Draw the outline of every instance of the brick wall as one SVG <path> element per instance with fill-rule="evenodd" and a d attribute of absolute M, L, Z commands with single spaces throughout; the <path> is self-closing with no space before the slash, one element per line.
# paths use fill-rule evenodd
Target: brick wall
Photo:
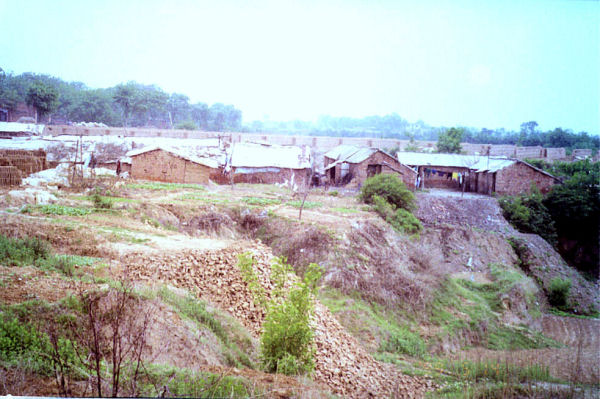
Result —
<path fill-rule="evenodd" d="M 368 158 L 362 162 L 357 164 L 349 164 L 349 172 L 353 177 L 354 183 L 359 187 L 368 177 L 368 171 L 369 165 L 381 165 L 381 173 L 394 174 L 398 176 L 410 189 L 414 189 L 416 176 L 416 172 L 407 166 L 402 164 L 395 158 L 383 152 L 379 151 L 374 153 Z M 334 167 L 335 171 L 335 181 L 330 181 L 330 184 L 342 184 L 342 164 L 339 164 Z M 324 162 L 325 166 L 336 161 L 325 157 Z M 330 170 L 326 175 L 331 176 Z"/>
<path fill-rule="evenodd" d="M 245 173 L 237 173 L 233 170 L 233 183 L 240 183 L 263 184 L 270 184 L 290 182 L 293 180 L 296 185 L 300 186 L 304 186 L 308 183 L 311 173 L 310 169 L 298 169 L 280 168 L 278 172 L 267 172 Z"/>
<path fill-rule="evenodd" d="M 539 146 L 534 146 L 530 147 L 515 147 L 515 157 L 518 159 L 540 159 L 544 158 L 544 151 L 543 147 Z"/>
<path fill-rule="evenodd" d="M 495 189 L 496 193 L 503 195 L 517 195 L 523 193 L 529 193 L 531 184 L 534 183 L 542 193 L 547 193 L 555 183 L 555 179 L 521 162 L 517 162 L 512 165 L 496 172 L 496 178 Z"/>
<path fill-rule="evenodd" d="M 545 158 L 549 161 L 559 160 L 566 159 L 566 156 L 567 157 L 565 148 L 546 148 Z"/>
<path fill-rule="evenodd" d="M 207 166 L 194 163 L 161 150 L 156 150 L 137 155 L 132 158 L 131 177 L 135 179 L 140 179 L 179 183 L 193 183 L 204 184 L 208 183 L 209 176 L 212 168 Z"/>
<path fill-rule="evenodd" d="M 220 132 L 191 131 L 148 128 L 85 127 L 62 125 L 47 125 L 44 131 L 44 135 L 82 135 L 101 136 L 156 137 L 202 139 L 222 137 L 226 142 L 265 141 L 273 144 L 286 145 L 306 145 L 312 147 L 314 151 L 323 153 L 339 145 L 343 144 L 378 148 L 382 150 L 396 148 L 403 150 L 410 144 L 410 140 L 384 139 L 360 137 L 295 136 L 260 133 Z M 545 149 L 541 147 L 518 147 L 514 145 L 498 145 L 462 143 L 463 152 L 469 155 L 477 153 L 481 155 L 486 155 L 489 147 L 490 156 L 502 156 L 521 159 L 530 158 L 538 158 L 551 160 L 564 158 L 560 152 L 565 149 Z M 435 149 L 437 141 L 415 141 L 414 144 L 421 149 Z"/>

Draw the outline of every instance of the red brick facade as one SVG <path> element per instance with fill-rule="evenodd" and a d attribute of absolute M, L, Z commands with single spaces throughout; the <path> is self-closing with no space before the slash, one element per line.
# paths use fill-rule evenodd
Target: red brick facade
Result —
<path fill-rule="evenodd" d="M 517 162 L 512 165 L 504 168 L 496 172 L 495 181 L 495 192 L 502 195 L 516 195 L 530 192 L 532 182 L 542 193 L 547 193 L 557 181 L 557 179 L 523 162 Z"/>

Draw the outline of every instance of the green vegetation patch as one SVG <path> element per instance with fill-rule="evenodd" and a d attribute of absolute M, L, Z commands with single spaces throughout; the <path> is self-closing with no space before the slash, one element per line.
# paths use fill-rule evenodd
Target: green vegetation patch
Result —
<path fill-rule="evenodd" d="M 455 337 L 470 337 L 471 343 L 462 338 L 463 344 L 480 344 L 490 349 L 503 350 L 542 348 L 556 346 L 556 342 L 538 333 L 529 330 L 523 327 L 505 326 L 499 321 L 500 315 L 503 310 L 501 298 L 506 293 L 520 280 L 516 274 L 505 271 L 496 265 L 493 269 L 496 276 L 496 281 L 489 283 L 479 283 L 462 279 L 448 278 L 441 287 L 430 307 L 430 321 L 442 328 L 439 339 L 446 335 Z"/>
<path fill-rule="evenodd" d="M 173 191 L 185 189 L 190 189 L 194 190 L 205 191 L 205 189 L 203 186 L 196 184 L 170 183 L 158 182 L 145 182 L 143 183 L 128 183 L 123 187 L 130 189 L 160 190 Z"/>
<path fill-rule="evenodd" d="M 72 207 L 55 204 L 50 204 L 46 205 L 27 205 L 22 211 L 22 213 L 40 213 L 48 215 L 55 215 L 78 216 L 84 216 L 92 213 L 92 209 L 79 207 Z"/>
<path fill-rule="evenodd" d="M 61 255 L 53 254 L 50 244 L 45 241 L 35 238 L 14 239 L 0 235 L 0 263 L 10 266 L 26 266 L 31 265 L 46 270 L 56 271 L 70 277 L 75 276 L 75 266 L 88 266 L 94 263 L 98 259 L 73 255 Z"/>
<path fill-rule="evenodd" d="M 303 207 L 305 209 L 311 209 L 318 208 L 322 206 L 322 203 L 319 202 L 305 201 Z M 302 206 L 302 201 L 298 200 L 294 200 L 296 201 L 288 201 L 285 205 L 291 206 L 298 209 Z"/>
<path fill-rule="evenodd" d="M 44 302 L 34 301 L 16 305 L 8 306 L 4 305 L 0 307 L 0 366 L 5 368 L 18 367 L 30 372 L 46 376 L 55 376 L 58 370 L 62 374 L 80 378 L 80 363 L 75 350 L 76 344 L 63 336 L 59 336 L 54 340 L 40 327 L 47 327 L 42 323 L 36 326 L 32 321 L 39 321 L 38 314 L 44 311 L 49 312 L 52 308 Z"/>
<path fill-rule="evenodd" d="M 399 315 L 394 314 L 375 303 L 369 303 L 359 298 L 358 295 L 350 297 L 335 289 L 323 289 L 320 298 L 321 302 L 326 306 L 338 317 L 349 320 L 350 324 L 344 323 L 352 334 L 358 336 L 364 333 L 376 335 L 379 341 L 379 346 L 375 355 L 379 360 L 398 364 L 402 362 L 401 355 L 423 358 L 427 356 L 427 345 L 418 332 L 418 327 L 416 323 L 411 321 L 400 321 Z"/>
<path fill-rule="evenodd" d="M 221 342 L 224 355 L 230 366 L 240 367 L 257 368 L 247 353 L 253 351 L 253 344 L 251 339 L 248 334 L 243 334 L 241 326 L 231 326 L 234 334 L 229 334 L 215 311 L 209 311 L 206 306 L 206 303 L 190 295 L 183 297 L 178 295 L 164 286 L 158 292 L 159 297 L 165 302 L 177 309 L 181 315 L 207 328 L 214 333 Z"/>
<path fill-rule="evenodd" d="M 255 395 L 262 396 L 260 391 L 255 388 L 251 382 L 244 378 L 240 377 L 226 376 L 212 373 L 192 371 L 187 369 L 179 369 L 172 366 L 151 364 L 146 366 L 141 381 L 137 383 L 140 385 L 140 396 L 158 397 L 165 392 L 169 392 L 170 396 L 179 397 L 224 398 L 242 398 L 255 397 Z"/>
<path fill-rule="evenodd" d="M 483 361 L 472 361 L 468 360 L 458 361 L 452 361 L 444 360 L 441 365 L 442 368 L 454 374 L 464 381 L 478 382 L 483 380 L 503 382 L 510 381 L 516 382 L 539 381 L 554 381 L 549 372 L 547 367 L 537 364 L 520 367 L 504 362 L 491 360 Z"/>
<path fill-rule="evenodd" d="M 241 200 L 249 205 L 257 205 L 261 206 L 276 205 L 281 204 L 281 200 L 273 198 L 255 197 L 245 197 Z"/>

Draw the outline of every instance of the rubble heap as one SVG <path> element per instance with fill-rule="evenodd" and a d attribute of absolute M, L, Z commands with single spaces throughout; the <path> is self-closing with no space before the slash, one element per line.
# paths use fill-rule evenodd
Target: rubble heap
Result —
<path fill-rule="evenodd" d="M 260 333 L 265 314 L 263 309 L 255 305 L 237 266 L 237 255 L 244 252 L 251 252 L 255 260 L 255 271 L 268 296 L 273 286 L 269 278 L 273 256 L 269 247 L 253 242 L 235 244 L 225 249 L 208 251 L 190 250 L 175 253 L 164 252 L 160 254 L 131 253 L 123 258 L 124 266 L 128 269 L 131 278 L 153 284 L 168 284 L 189 290 L 198 296 L 215 304 L 235 317 L 257 337 Z M 326 307 L 317 302 L 313 319 L 315 330 L 315 342 L 316 346 L 314 380 L 326 385 L 335 393 L 344 397 L 364 398 L 369 397 L 422 397 L 425 392 L 434 388 L 431 381 L 404 375 L 392 365 L 380 363 L 367 353 L 352 336 L 348 334 Z"/>

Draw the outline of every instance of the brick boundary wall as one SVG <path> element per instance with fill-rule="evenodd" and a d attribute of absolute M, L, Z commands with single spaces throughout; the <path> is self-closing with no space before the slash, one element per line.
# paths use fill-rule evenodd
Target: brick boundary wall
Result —
<path fill-rule="evenodd" d="M 197 139 L 222 138 L 229 142 L 256 141 L 282 145 L 306 145 L 325 152 L 341 144 L 372 147 L 384 150 L 390 150 L 396 148 L 403 150 L 412 143 L 408 140 L 400 140 L 396 139 L 316 136 L 299 136 L 258 133 L 222 132 L 195 131 L 166 129 L 140 128 L 92 127 L 86 127 L 62 125 L 46 125 L 43 135 L 106 136 L 149 137 L 157 137 L 187 139 Z M 463 151 L 470 155 L 477 153 L 484 156 L 488 151 L 491 156 L 503 156 L 520 159 L 531 158 L 554 160 L 567 160 L 565 148 L 545 148 L 537 146 L 525 147 L 519 147 L 512 145 L 501 145 L 462 143 Z M 437 141 L 414 141 L 418 147 L 424 149 L 435 149 Z"/>

